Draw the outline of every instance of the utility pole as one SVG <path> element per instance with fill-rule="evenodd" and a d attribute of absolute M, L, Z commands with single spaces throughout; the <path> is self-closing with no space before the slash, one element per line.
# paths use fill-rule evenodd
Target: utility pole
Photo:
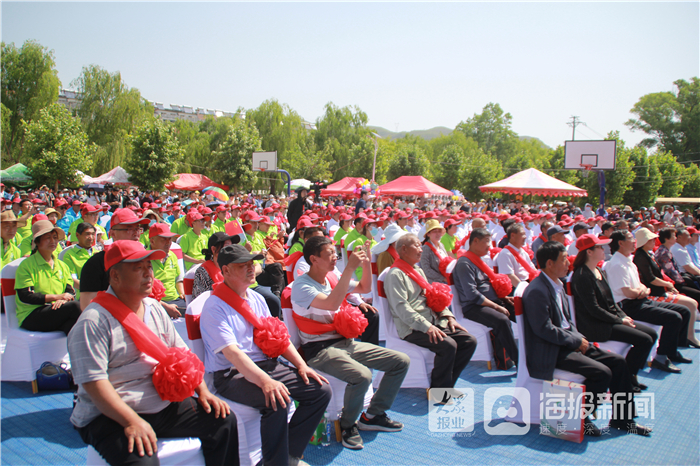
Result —
<path fill-rule="evenodd" d="M 568 126 L 572 127 L 572 141 L 575 140 L 575 130 L 577 125 L 584 124 L 585 126 L 585 123 L 580 121 L 579 116 L 572 116 L 570 117 L 572 121 L 567 123 Z"/>

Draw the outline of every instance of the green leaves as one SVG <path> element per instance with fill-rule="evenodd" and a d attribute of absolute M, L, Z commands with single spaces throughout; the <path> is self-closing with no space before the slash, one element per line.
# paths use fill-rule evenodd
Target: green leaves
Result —
<path fill-rule="evenodd" d="M 2 43 L 1 71 L 0 75 L 2 104 L 9 110 L 8 114 L 3 110 L 2 160 L 9 165 L 20 161 L 23 154 L 23 147 L 25 139 L 23 121 L 30 122 L 38 117 L 41 110 L 55 102 L 58 97 L 58 92 L 61 84 L 55 66 L 53 51 L 49 50 L 38 43 L 30 40 L 25 42 L 19 50 L 13 43 L 8 44 Z"/>
<path fill-rule="evenodd" d="M 250 186 L 255 180 L 256 176 L 252 169 L 252 152 L 262 151 L 261 140 L 258 131 L 254 126 L 249 126 L 237 119 L 229 128 L 225 138 L 217 150 L 212 153 L 212 158 L 223 183 L 228 185 L 235 190 L 239 188 Z"/>
<path fill-rule="evenodd" d="M 165 184 L 173 180 L 176 170 L 182 158 L 183 152 L 175 135 L 174 127 L 158 119 L 148 121 L 138 128 L 135 134 L 131 137 L 132 151 L 124 168 L 130 175 L 130 182 L 142 189 L 161 191 Z"/>
<path fill-rule="evenodd" d="M 71 116 L 66 108 L 58 104 L 53 104 L 39 112 L 39 118 L 29 123 L 24 122 L 24 129 L 26 133 L 26 157 L 30 174 L 34 181 L 38 185 L 44 184 L 57 187 L 59 182 L 66 186 L 75 186 L 82 185 L 82 180 L 76 171 L 88 172 L 93 163 L 93 158 L 97 148 L 94 144 L 88 143 L 88 138 L 81 125 L 79 120 Z"/>
<path fill-rule="evenodd" d="M 625 124 L 632 130 L 641 131 L 650 136 L 640 143 L 647 148 L 658 148 L 664 151 L 673 153 L 676 158 L 681 161 L 698 159 L 697 154 L 700 150 L 700 81 L 697 77 L 693 77 L 690 82 L 680 79 L 674 82 L 677 92 L 663 92 L 653 93 L 642 96 L 630 111 L 638 118 L 629 119 Z"/>

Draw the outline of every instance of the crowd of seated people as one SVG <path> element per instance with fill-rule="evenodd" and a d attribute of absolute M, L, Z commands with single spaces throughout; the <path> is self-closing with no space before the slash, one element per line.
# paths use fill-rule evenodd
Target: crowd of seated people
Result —
<path fill-rule="evenodd" d="M 18 322 L 23 329 L 42 332 L 61 331 L 68 335 L 76 382 L 80 385 L 73 421 L 84 440 L 113 462 L 153 454 L 153 438 L 172 434 L 163 421 L 167 415 L 195 427 L 216 419 L 207 429 L 218 440 L 203 442 L 205 457 L 227 458 L 233 454 L 222 442 L 235 449 L 235 423 L 226 405 L 208 391 L 213 388 L 223 397 L 258 409 L 263 417 L 262 453 L 265 464 L 297 464 L 331 397 L 325 373 L 347 383 L 340 422 L 342 443 L 347 449 L 363 449 L 362 430 L 397 432 L 404 426 L 387 415 L 412 362 L 405 353 L 379 346 L 379 312 L 371 297 L 376 276 L 383 273 L 383 293 L 399 339 L 435 353 L 430 388 L 453 388 L 476 352 L 477 340 L 457 320 L 463 318 L 489 327 L 498 369 L 508 370 L 526 364 L 531 377 L 551 381 L 554 368 L 582 374 L 594 405 L 605 391 L 625 394 L 630 407 L 611 419 L 609 426 L 646 436 L 652 430 L 634 422 L 634 395 L 648 388 L 637 378 L 658 341 L 651 369 L 680 374 L 680 365 L 694 362 L 680 351 L 700 347 L 694 330 L 700 296 L 699 232 L 692 226 L 667 224 L 659 216 L 641 219 L 579 214 L 515 205 L 497 212 L 476 204 L 461 209 L 378 206 L 367 194 L 356 204 L 314 202 L 303 188 L 288 207 L 270 198 L 263 206 L 254 199 L 217 202 L 205 197 L 186 204 L 164 195 L 152 203 L 135 201 L 98 205 L 59 197 L 42 215 L 30 199 L 6 202 L 2 217 L 2 265 L 27 255 L 17 268 L 15 285 Z M 128 359 L 143 350 L 118 330 L 121 321 L 110 308 L 127 309 L 160 334 L 160 342 L 171 348 L 184 347 L 170 320 L 185 315 L 184 274 L 195 265 L 192 300 L 210 291 L 199 321 L 205 352 L 203 370 L 213 374 L 213 387 L 196 384 L 188 394 L 199 394 L 197 409 L 185 416 L 183 402 L 166 402 L 157 396 L 147 374 L 153 367 Z M 268 318 L 282 318 L 280 295 L 288 284 L 302 347 L 286 344 L 272 352 L 264 336 L 274 337 Z M 515 321 L 515 291 L 525 287 L 522 302 L 526 354 L 520 354 L 511 323 Z M 593 343 L 615 341 L 631 345 L 625 357 L 598 349 Z M 372 380 L 372 369 L 385 373 L 367 409 L 363 410 L 364 396 Z M 150 397 L 138 401 L 127 386 L 135 382 Z M 292 398 L 300 404 L 288 423 L 285 408 Z M 162 283 L 163 295 L 150 299 L 155 279 Z M 600 436 L 600 430 L 587 417 L 586 434 Z M 122 360 L 115 367 L 103 365 L 112 352 Z M 176 241 L 182 250 L 184 269 L 171 247 Z M 290 261 L 275 259 L 270 250 L 277 246 Z M 568 308 L 567 283 L 575 308 Z M 116 442 L 105 447 L 101 435 Z M 283 356 L 293 367 L 278 363 Z M 136 370 L 133 379 L 123 373 Z M 661 326 L 658 333 L 647 324 Z"/>

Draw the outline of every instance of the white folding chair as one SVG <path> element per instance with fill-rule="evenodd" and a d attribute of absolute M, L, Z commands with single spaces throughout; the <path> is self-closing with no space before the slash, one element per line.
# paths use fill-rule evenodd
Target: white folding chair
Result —
<path fill-rule="evenodd" d="M 518 341 L 519 353 L 519 362 L 517 369 L 516 388 L 522 388 L 526 389 L 530 397 L 530 417 L 529 422 L 536 425 L 540 424 L 540 396 L 543 391 L 543 380 L 531 377 L 527 368 L 526 347 L 524 335 L 525 317 L 523 313 L 522 294 L 524 287 L 519 287 L 516 290 L 515 305 L 516 323 L 518 327 L 520 337 Z M 585 379 L 582 375 L 558 369 L 554 369 L 553 378 L 577 383 L 583 383 Z M 516 409 L 508 411 L 515 411 L 514 416 L 507 416 L 505 419 L 510 422 L 520 423 L 527 422 L 523 417 L 523 409 L 517 409 L 516 405 L 517 401 L 515 397 L 511 403 L 511 407 Z"/>
<path fill-rule="evenodd" d="M 372 252 L 371 259 L 372 281 L 372 292 L 373 306 L 378 309 L 381 304 L 377 292 L 377 288 L 378 272 L 377 261 L 378 255 L 373 253 Z M 386 329 L 384 321 L 380 312 L 379 319 L 379 341 L 386 341 Z"/>
<path fill-rule="evenodd" d="M 184 287 L 186 305 L 189 305 L 192 300 L 193 283 L 196 271 L 202 264 L 196 264 L 189 269 L 184 275 L 183 282 L 183 289 Z M 184 264 L 183 267 L 184 270 Z"/>
<path fill-rule="evenodd" d="M 399 338 L 384 290 L 384 279 L 390 268 L 387 268 L 379 275 L 377 283 L 379 302 L 381 303 L 378 309 L 380 313 L 380 318 L 385 322 L 386 338 L 386 348 L 402 352 L 409 356 L 411 363 L 407 374 L 401 386 L 403 388 L 430 388 L 431 375 L 434 365 L 434 354 L 429 350 L 403 340 Z M 383 373 L 380 372 L 375 378 L 374 383 L 375 388 L 379 386 Z"/>
<path fill-rule="evenodd" d="M 253 466 L 258 464 L 262 459 L 260 427 L 260 420 L 261 416 L 258 410 L 246 405 L 234 402 L 221 396 L 217 395 L 227 402 L 237 419 L 239 446 L 239 457 L 241 466 Z M 188 306 L 186 314 L 188 334 L 192 342 L 192 350 L 203 362 L 205 358 L 205 347 L 201 337 L 199 326 L 199 320 L 204 304 L 212 293 L 208 291 L 195 298 Z M 216 395 L 216 390 L 214 386 L 212 373 L 205 373 L 204 379 L 210 391 Z M 294 412 L 294 403 L 289 403 L 288 410 L 290 419 Z"/>
<path fill-rule="evenodd" d="M 468 333 L 477 338 L 477 347 L 470 361 L 486 361 L 488 370 L 492 370 L 493 352 L 493 347 L 490 336 L 491 328 L 477 322 L 471 320 L 464 317 L 459 297 L 452 275 L 456 262 L 455 260 L 447 267 L 448 281 L 453 296 L 452 303 L 452 311 L 458 323 L 464 327 Z"/>
<path fill-rule="evenodd" d="M 157 444 L 157 454 L 159 461 L 162 466 L 194 466 L 205 465 L 205 461 L 201 449 L 201 442 L 198 438 L 194 437 L 192 438 L 170 438 L 158 439 Z M 87 458 L 86 465 L 91 466 L 107 466 L 107 463 L 92 446 L 88 446 L 87 451 Z"/>
<path fill-rule="evenodd" d="M 4 266 L 0 275 L 2 292 L 5 309 L 5 318 L 7 322 L 7 337 L 5 349 L 2 355 L 2 362 L 1 377 L 2 381 L 31 381 L 33 393 L 37 393 L 36 372 L 43 362 L 50 361 L 56 363 L 64 360 L 68 354 L 66 336 L 62 331 L 46 332 L 33 332 L 20 328 L 16 313 L 15 288 L 15 277 L 19 264 L 26 258 L 20 258 Z"/>
<path fill-rule="evenodd" d="M 341 431 L 339 419 L 343 407 L 345 391 L 347 387 L 347 383 L 322 371 L 316 371 L 321 375 L 325 377 L 329 382 L 332 392 L 332 396 L 330 401 L 326 410 L 330 419 L 334 421 L 335 432 L 337 441 L 341 442 Z M 289 333 L 292 344 L 298 349 L 301 345 L 301 340 L 299 334 L 299 330 L 293 318 L 293 308 L 291 300 L 291 286 L 287 286 L 281 296 L 282 309 L 284 321 Z M 371 400 L 374 393 L 372 386 L 370 385 L 365 395 L 363 405 L 365 409 L 369 406 Z"/>

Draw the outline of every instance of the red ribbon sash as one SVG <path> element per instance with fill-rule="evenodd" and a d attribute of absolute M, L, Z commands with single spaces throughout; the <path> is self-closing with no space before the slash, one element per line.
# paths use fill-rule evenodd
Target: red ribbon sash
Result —
<path fill-rule="evenodd" d="M 432 251 L 439 259 L 439 270 L 444 277 L 449 280 L 449 273 L 447 272 L 447 268 L 455 259 L 448 256 L 442 256 L 437 248 L 429 241 L 425 244 L 427 244 Z"/>
<path fill-rule="evenodd" d="M 417 285 L 423 289 L 426 297 L 426 303 L 436 314 L 440 314 L 451 304 L 453 296 L 451 292 L 450 287 L 442 283 L 435 282 L 431 284 L 413 267 L 402 259 L 398 258 L 391 267 L 398 268 L 410 277 Z"/>
<path fill-rule="evenodd" d="M 300 331 L 308 334 L 319 335 L 335 331 L 344 337 L 350 339 L 358 338 L 364 331 L 368 325 L 368 321 L 362 312 L 357 308 L 351 305 L 344 299 L 339 310 L 334 316 L 333 322 L 329 323 L 324 323 L 305 317 L 293 312 L 293 318 Z M 326 277 L 332 289 L 334 289 L 339 281 L 335 273 L 329 272 Z"/>
<path fill-rule="evenodd" d="M 92 301 L 106 309 L 125 328 L 139 350 L 158 361 L 153 374 L 153 383 L 161 399 L 173 402 L 179 402 L 193 395 L 195 388 L 202 383 L 204 371 L 204 365 L 190 350 L 177 347 L 169 347 L 161 340 L 153 332 L 137 315 L 115 296 L 106 292 L 99 292 Z"/>
<path fill-rule="evenodd" d="M 219 267 L 214 263 L 212 258 L 212 260 L 208 260 L 203 263 L 202 266 L 207 272 L 210 277 L 214 283 L 215 286 L 223 282 L 223 276 Z"/>
<path fill-rule="evenodd" d="M 512 290 L 512 283 L 509 277 L 503 274 L 496 274 L 484 263 L 482 259 L 471 251 L 466 251 L 465 256 L 485 274 L 489 279 L 493 288 L 499 298 L 502 298 L 509 295 Z"/>
<path fill-rule="evenodd" d="M 235 292 L 225 283 L 221 283 L 213 288 L 212 294 L 218 297 L 229 305 L 245 319 L 250 324 L 254 327 L 254 342 L 263 352 L 267 356 L 273 359 L 281 355 L 286 351 L 290 344 L 289 335 L 285 326 L 278 318 L 272 317 L 259 318 L 254 312 L 248 303 Z"/>
<path fill-rule="evenodd" d="M 530 282 L 539 275 L 539 271 L 532 267 L 518 252 L 514 247 L 510 245 L 506 245 L 506 247 L 511 253 L 515 258 L 518 263 L 527 271 L 529 275 L 528 280 Z"/>
<path fill-rule="evenodd" d="M 456 243 L 455 248 L 452 250 L 453 254 L 458 254 L 458 251 L 460 251 L 469 239 L 471 232 L 468 232 L 470 233 Z"/>
<path fill-rule="evenodd" d="M 394 247 L 392 243 L 388 248 L 387 251 L 391 256 L 394 260 L 400 259 L 399 258 L 399 256 Z"/>

